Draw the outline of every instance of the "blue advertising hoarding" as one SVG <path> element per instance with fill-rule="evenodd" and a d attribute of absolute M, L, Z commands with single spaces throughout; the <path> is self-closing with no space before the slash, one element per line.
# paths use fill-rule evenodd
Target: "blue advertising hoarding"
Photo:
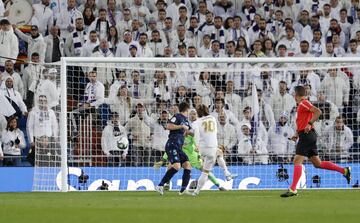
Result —
<path fill-rule="evenodd" d="M 132 191 L 137 190 L 153 190 L 155 185 L 158 183 L 166 170 L 165 167 L 157 170 L 151 167 L 121 167 L 117 168 L 109 167 L 69 167 L 70 174 L 68 181 L 69 190 L 98 190 L 103 183 L 109 184 L 109 190 L 128 190 Z M 228 189 L 284 189 L 288 187 L 292 177 L 292 165 L 284 165 L 290 179 L 286 180 L 277 176 L 279 165 L 250 165 L 248 166 L 230 166 L 229 171 L 239 175 L 236 179 L 230 181 L 226 181 L 222 170 L 218 167 L 214 168 L 214 173 L 221 185 Z M 360 178 L 360 164 L 351 164 L 353 175 L 352 183 L 349 186 L 342 175 L 338 173 L 320 169 L 316 169 L 310 165 L 305 165 L 305 171 L 299 184 L 300 188 L 351 188 L 356 181 Z M 17 192 L 32 191 L 33 187 L 34 168 L 29 167 L 17 168 L 0 168 L 0 192 Z M 44 190 L 58 190 L 60 183 L 60 172 L 58 168 L 36 168 L 37 177 L 43 177 L 41 187 Z M 171 188 L 176 189 L 180 189 L 182 172 L 180 172 L 173 178 Z M 87 182 L 79 183 L 79 177 L 82 173 L 89 176 Z M 192 180 L 197 179 L 201 173 L 197 170 L 192 170 Z M 203 189 L 216 189 L 209 180 Z M 320 183 L 314 183 L 312 179 L 315 175 L 320 177 Z"/>

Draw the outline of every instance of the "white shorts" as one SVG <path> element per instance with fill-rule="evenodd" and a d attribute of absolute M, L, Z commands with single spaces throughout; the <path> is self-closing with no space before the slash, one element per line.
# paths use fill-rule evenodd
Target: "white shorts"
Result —
<path fill-rule="evenodd" d="M 213 168 L 216 162 L 216 149 L 212 149 L 214 150 L 208 150 L 204 151 L 201 155 L 203 162 L 203 169 L 208 171 L 212 171 Z"/>

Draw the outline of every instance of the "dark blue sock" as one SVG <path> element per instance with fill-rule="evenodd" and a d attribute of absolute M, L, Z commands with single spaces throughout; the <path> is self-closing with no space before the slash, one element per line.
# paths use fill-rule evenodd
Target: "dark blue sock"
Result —
<path fill-rule="evenodd" d="M 164 176 L 158 186 L 163 186 L 166 182 L 170 181 L 173 176 L 178 172 L 175 168 L 169 168 L 171 169 L 167 170 L 166 174 Z"/>
<path fill-rule="evenodd" d="M 191 170 L 187 169 L 184 169 L 183 175 L 182 178 L 182 186 L 180 192 L 184 192 L 182 191 L 186 190 L 188 184 L 191 177 L 190 172 L 191 174 Z"/>

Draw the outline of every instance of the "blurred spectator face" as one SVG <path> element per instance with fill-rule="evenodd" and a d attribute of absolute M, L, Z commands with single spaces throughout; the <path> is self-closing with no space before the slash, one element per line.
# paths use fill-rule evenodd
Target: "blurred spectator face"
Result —
<path fill-rule="evenodd" d="M 39 34 L 38 29 L 34 28 L 32 28 L 30 32 L 31 36 L 33 37 L 37 37 Z"/>
<path fill-rule="evenodd" d="M 280 47 L 278 50 L 279 57 L 286 57 L 286 48 Z"/>
<path fill-rule="evenodd" d="M 226 86 L 226 90 L 227 92 L 232 93 L 233 91 L 234 85 L 233 81 L 228 81 Z"/>
<path fill-rule="evenodd" d="M 273 44 L 271 40 L 269 39 L 265 41 L 264 44 L 266 50 L 272 50 L 273 48 Z"/>
<path fill-rule="evenodd" d="M 307 53 L 309 48 L 309 44 L 307 43 L 301 43 L 300 46 L 301 53 L 306 54 Z"/>
<path fill-rule="evenodd" d="M 259 26 L 260 30 L 264 31 L 266 28 L 266 21 L 264 20 L 259 20 Z"/>
<path fill-rule="evenodd" d="M 281 11 L 277 11 L 275 14 L 275 18 L 277 21 L 281 21 L 283 18 L 283 13 Z"/>
<path fill-rule="evenodd" d="M 249 8 L 251 5 L 251 0 L 244 0 L 244 6 L 245 8 Z"/>
<path fill-rule="evenodd" d="M 288 121 L 286 117 L 282 116 L 279 118 L 279 124 L 280 122 L 281 126 L 284 126 L 287 122 Z"/>
<path fill-rule="evenodd" d="M 137 31 L 139 29 L 140 25 L 139 21 L 137 20 L 133 20 L 132 23 L 132 29 L 133 31 Z"/>
<path fill-rule="evenodd" d="M 286 19 L 284 23 L 285 23 L 285 28 L 292 28 L 293 27 L 293 23 L 291 19 Z"/>
<path fill-rule="evenodd" d="M 287 29 L 286 32 L 287 36 L 287 40 L 288 38 L 289 40 L 293 39 L 294 35 L 294 31 L 291 29 Z"/>
<path fill-rule="evenodd" d="M 332 54 L 334 51 L 333 43 L 327 43 L 326 46 L 326 52 L 330 54 Z"/>
<path fill-rule="evenodd" d="M 88 78 L 90 82 L 94 84 L 95 82 L 96 84 L 97 73 L 95 72 L 91 72 L 88 74 Z"/>
<path fill-rule="evenodd" d="M 225 94 L 224 91 L 222 91 L 221 89 L 215 92 L 215 98 L 219 98 L 224 99 L 225 98 Z"/>
<path fill-rule="evenodd" d="M 108 9 L 112 10 L 112 11 L 116 9 L 116 1 L 114 0 L 108 0 Z"/>
<path fill-rule="evenodd" d="M 90 18 L 92 14 L 92 9 L 90 7 L 86 7 L 88 8 L 85 8 L 84 13 L 84 17 L 89 18 Z"/>
<path fill-rule="evenodd" d="M 160 116 L 160 119 L 163 121 L 165 121 L 169 119 L 169 114 L 166 112 L 162 112 Z"/>
<path fill-rule="evenodd" d="M 234 54 L 234 57 L 240 58 L 238 57 L 243 57 L 243 51 L 241 50 L 236 50 Z"/>
<path fill-rule="evenodd" d="M 9 123 L 9 128 L 10 130 L 14 130 L 17 129 L 18 125 L 17 118 L 12 118 Z"/>
<path fill-rule="evenodd" d="M 215 109 L 218 111 L 222 109 L 223 108 L 223 104 L 221 100 L 217 100 L 215 103 Z"/>
<path fill-rule="evenodd" d="M 142 0 L 134 0 L 134 4 L 138 6 L 141 6 L 142 4 Z"/>
<path fill-rule="evenodd" d="M 236 29 L 239 29 L 241 26 L 241 19 L 239 17 L 235 17 L 234 19 L 234 23 L 233 24 Z"/>
<path fill-rule="evenodd" d="M 158 32 L 152 32 L 152 40 L 155 41 L 159 41 L 160 40 L 160 36 Z"/>
<path fill-rule="evenodd" d="M 60 29 L 56 26 L 52 26 L 50 30 L 51 35 L 56 36 L 58 36 L 59 30 Z"/>
<path fill-rule="evenodd" d="M 119 90 L 119 95 L 122 97 L 126 97 L 128 92 L 127 88 L 125 87 L 120 87 Z"/>
<path fill-rule="evenodd" d="M 41 0 L 42 4 L 46 6 L 49 6 L 50 2 L 50 0 Z"/>
<path fill-rule="evenodd" d="M 246 120 L 250 120 L 252 117 L 252 113 L 251 109 L 248 109 L 243 112 L 244 117 Z"/>
<path fill-rule="evenodd" d="M 100 43 L 99 47 L 102 49 L 108 49 L 109 47 L 108 41 L 106 39 L 102 39 L 101 41 L 100 39 Z"/>
<path fill-rule="evenodd" d="M 124 35 L 124 40 L 126 43 L 130 43 L 132 40 L 132 36 L 130 32 L 125 32 Z"/>
<path fill-rule="evenodd" d="M 136 57 L 137 55 L 137 48 L 135 47 L 131 47 L 130 50 L 130 56 L 132 57 Z"/>
<path fill-rule="evenodd" d="M 116 27 L 110 27 L 109 29 L 109 33 L 111 37 L 116 37 L 117 36 L 117 32 Z"/>
<path fill-rule="evenodd" d="M 97 34 L 95 33 L 90 33 L 89 39 L 90 37 L 90 42 L 95 43 L 97 42 Z"/>
<path fill-rule="evenodd" d="M 45 110 L 47 107 L 47 100 L 46 96 L 43 95 L 39 96 L 38 103 L 38 105 L 40 110 Z"/>
<path fill-rule="evenodd" d="M 166 11 L 159 11 L 158 14 L 158 18 L 161 22 L 162 21 L 166 18 Z"/>
<path fill-rule="evenodd" d="M 178 89 L 178 92 L 179 96 L 184 97 L 186 94 L 186 88 L 184 86 L 180 86 Z"/>
<path fill-rule="evenodd" d="M 72 9 L 75 8 L 76 4 L 76 0 L 67 0 L 67 4 L 68 8 Z"/>
<path fill-rule="evenodd" d="M 286 83 L 280 82 L 279 85 L 279 91 L 281 95 L 285 94 L 287 89 L 287 87 Z"/>
<path fill-rule="evenodd" d="M 247 127 L 249 126 L 243 125 L 241 128 L 242 133 L 246 136 L 250 136 L 250 129 Z"/>
<path fill-rule="evenodd" d="M 157 10 L 164 9 L 165 7 L 165 6 L 164 2 L 160 1 L 156 1 L 156 6 Z"/>
<path fill-rule="evenodd" d="M 318 95 L 317 97 L 319 102 L 325 102 L 326 101 L 326 97 L 324 93 L 325 92 L 320 91 L 319 90 Z"/>
<path fill-rule="evenodd" d="M 336 29 L 338 27 L 338 23 L 337 22 L 333 20 L 333 21 L 330 22 L 330 28 L 332 29 Z"/>
<path fill-rule="evenodd" d="M 340 41 L 339 35 L 337 34 L 333 34 L 332 39 L 332 43 L 334 44 L 338 44 Z"/>
<path fill-rule="evenodd" d="M 31 61 L 35 63 L 38 63 L 40 61 L 39 56 L 35 55 L 31 57 Z"/>
<path fill-rule="evenodd" d="M 136 107 L 136 110 L 138 115 L 142 115 L 144 112 L 144 106 L 142 104 L 138 104 Z"/>
<path fill-rule="evenodd" d="M 254 22 L 257 24 L 259 24 L 260 18 L 261 20 L 261 16 L 257 14 L 254 16 Z"/>
<path fill-rule="evenodd" d="M 224 126 L 226 123 L 226 116 L 224 112 L 221 112 L 218 117 L 219 121 L 220 124 Z"/>
<path fill-rule="evenodd" d="M 335 128 L 338 132 L 339 131 L 343 130 L 344 126 L 344 123 L 342 118 L 336 118 L 335 123 Z"/>
<path fill-rule="evenodd" d="M 349 45 L 350 49 L 352 52 L 356 52 L 357 48 L 357 43 L 355 42 L 351 42 Z"/>
<path fill-rule="evenodd" d="M 155 78 L 158 80 L 156 81 L 161 81 L 165 79 L 165 72 L 160 70 L 159 70 L 155 72 Z"/>
<path fill-rule="evenodd" d="M 195 95 L 193 99 L 194 103 L 195 107 L 194 105 L 195 108 L 196 106 L 202 104 L 202 100 L 201 96 L 197 95 L 196 96 Z"/>
<path fill-rule="evenodd" d="M 172 20 L 170 19 L 165 19 L 165 20 L 164 24 L 166 29 L 172 29 Z"/>
<path fill-rule="evenodd" d="M 107 15 L 106 11 L 101 11 L 100 10 L 99 15 L 98 17 L 100 21 L 106 21 Z"/>
<path fill-rule="evenodd" d="M 201 73 L 200 76 L 200 80 L 208 80 L 209 78 L 209 73 L 205 71 L 206 72 Z"/>
<path fill-rule="evenodd" d="M 131 19 L 131 15 L 130 10 L 126 9 L 128 10 L 124 10 L 123 14 L 124 18 L 125 21 L 129 21 Z"/>
<path fill-rule="evenodd" d="M 138 72 L 134 71 L 132 74 L 133 83 L 134 83 L 138 84 L 140 79 L 140 76 Z"/>
<path fill-rule="evenodd" d="M 226 46 L 226 50 L 228 54 L 234 54 L 235 50 L 235 45 L 232 43 L 227 43 Z"/>
<path fill-rule="evenodd" d="M 179 54 L 182 55 L 186 55 L 186 47 L 182 46 L 181 45 L 178 49 Z"/>
<path fill-rule="evenodd" d="M 303 86 L 305 89 L 305 94 L 306 96 L 310 96 L 311 94 L 311 86 L 309 85 L 305 85 Z"/>
<path fill-rule="evenodd" d="M 139 39 L 139 43 L 141 46 L 145 46 L 147 41 L 147 36 L 145 35 L 141 35 Z"/>
<path fill-rule="evenodd" d="M 302 79 L 306 79 L 308 75 L 309 71 L 307 70 L 301 70 L 300 73 L 300 78 Z"/>
<path fill-rule="evenodd" d="M 196 18 L 192 18 L 190 21 L 190 27 L 195 28 L 199 27 L 198 26 L 198 22 Z"/>
<path fill-rule="evenodd" d="M 197 53 L 196 54 L 196 49 L 194 48 L 189 48 L 188 51 L 188 57 L 196 57 Z"/>
<path fill-rule="evenodd" d="M 359 43 L 360 41 L 360 31 L 357 31 L 356 34 L 356 39 Z"/>
<path fill-rule="evenodd" d="M 313 27 L 317 26 L 319 23 L 319 18 L 315 17 L 311 17 L 310 21 L 310 25 Z"/>
<path fill-rule="evenodd" d="M 75 23 L 75 25 L 76 29 L 80 31 L 83 30 L 84 24 L 84 23 L 83 19 L 77 19 Z"/>
<path fill-rule="evenodd" d="M 323 10 L 324 14 L 326 17 L 330 15 L 331 9 L 331 7 L 327 5 L 324 5 Z"/>
<path fill-rule="evenodd" d="M 214 53 L 219 53 L 220 48 L 220 44 L 217 42 L 215 42 L 213 43 L 211 48 Z"/>
<path fill-rule="evenodd" d="M 253 47 L 255 52 L 257 52 L 261 51 L 262 47 L 262 45 L 260 41 L 255 41 Z"/>
<path fill-rule="evenodd" d="M 319 42 L 321 39 L 322 35 L 320 31 L 316 31 L 313 33 L 313 37 L 316 42 Z"/>
<path fill-rule="evenodd" d="M 338 0 L 330 0 L 330 3 L 332 7 L 337 7 L 338 3 Z"/>
<path fill-rule="evenodd" d="M 173 104 L 170 108 L 171 115 L 172 114 L 180 113 L 179 112 L 178 106 L 174 105 Z"/>
<path fill-rule="evenodd" d="M 183 9 L 179 9 L 179 16 L 181 19 L 185 19 L 187 16 L 187 10 L 182 8 Z"/>
<path fill-rule="evenodd" d="M 183 26 L 179 26 L 177 29 L 177 33 L 179 37 L 184 37 L 186 32 L 185 27 Z"/>
<path fill-rule="evenodd" d="M 13 79 L 11 78 L 7 78 L 5 82 L 6 87 L 9 89 L 13 88 Z"/>
<path fill-rule="evenodd" d="M 92 6 L 96 5 L 95 4 L 95 0 L 88 0 L 86 1 L 87 5 Z"/>
<path fill-rule="evenodd" d="M 309 13 L 306 11 L 302 11 L 300 15 L 300 20 L 304 22 L 307 22 L 309 19 Z"/>
<path fill-rule="evenodd" d="M 340 14 L 340 19 L 342 20 L 346 20 L 347 18 L 347 12 L 345 11 L 341 11 Z"/>
<path fill-rule="evenodd" d="M 191 122 L 192 122 L 196 121 L 197 117 L 197 115 L 196 110 L 191 110 L 189 114 L 189 118 Z"/>
<path fill-rule="evenodd" d="M 223 24 L 222 19 L 218 18 L 217 17 L 214 21 L 214 24 L 215 28 L 220 29 L 222 26 L 222 22 Z"/>
<path fill-rule="evenodd" d="M 12 61 L 6 61 L 5 64 L 5 71 L 11 74 L 13 71 L 14 65 Z"/>
<path fill-rule="evenodd" d="M 206 21 L 207 23 L 211 23 L 213 20 L 213 14 L 211 13 L 207 13 L 206 16 Z"/>
<path fill-rule="evenodd" d="M 210 44 L 211 40 L 210 36 L 206 35 L 207 36 L 204 36 L 203 40 L 205 46 L 206 44 L 208 46 Z"/>
<path fill-rule="evenodd" d="M 169 47 L 165 47 L 164 49 L 164 53 L 165 57 L 171 57 L 172 55 L 172 49 Z"/>
<path fill-rule="evenodd" d="M 330 77 L 336 77 L 337 75 L 337 69 L 329 69 L 328 72 Z"/>
<path fill-rule="evenodd" d="M 207 7 L 206 2 L 203 1 L 199 3 L 199 11 L 201 14 L 205 14 L 207 10 Z"/>

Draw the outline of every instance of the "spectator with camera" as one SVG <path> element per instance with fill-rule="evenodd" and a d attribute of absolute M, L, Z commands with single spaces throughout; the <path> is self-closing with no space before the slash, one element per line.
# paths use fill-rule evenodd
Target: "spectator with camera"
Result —
<path fill-rule="evenodd" d="M 101 146 L 104 153 L 108 158 L 108 166 L 113 167 L 124 166 L 125 162 L 128 151 L 128 143 L 127 134 L 125 129 L 119 122 L 119 116 L 115 111 L 111 116 L 111 120 L 108 121 L 106 126 L 102 132 L 101 141 Z"/>
<path fill-rule="evenodd" d="M 4 157 L 3 164 L 5 166 L 20 166 L 21 164 L 21 157 L 22 151 L 26 146 L 25 138 L 24 137 L 24 133 L 18 128 L 18 124 L 17 117 L 13 116 L 8 119 L 7 127 L 6 127 L 5 131 L 2 132 L 2 137 L 1 141 L 3 145 L 3 153 Z"/>

